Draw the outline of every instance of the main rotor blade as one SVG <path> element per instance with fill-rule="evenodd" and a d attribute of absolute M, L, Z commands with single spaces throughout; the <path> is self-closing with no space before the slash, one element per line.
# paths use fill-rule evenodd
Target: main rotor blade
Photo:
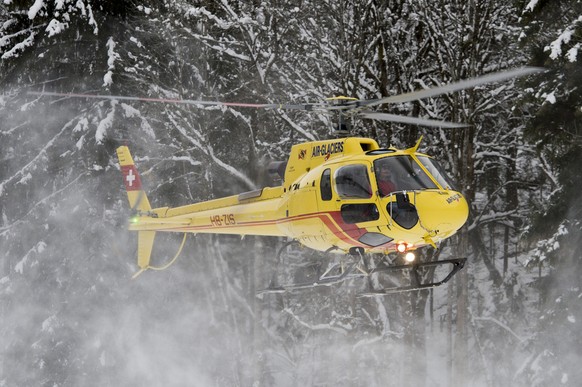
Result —
<path fill-rule="evenodd" d="M 93 94 L 67 93 L 48 92 L 44 91 L 38 92 L 28 90 L 27 95 L 48 96 L 70 98 L 104 99 L 109 100 L 135 101 L 172 104 L 172 103 L 179 104 L 210 106 L 244 107 L 249 108 L 279 109 L 292 110 L 314 110 L 319 107 L 326 105 L 317 103 L 309 104 L 262 104 L 248 103 L 230 102 L 214 101 L 200 100 L 178 99 L 157 98 L 124 96 L 103 95 Z"/>
<path fill-rule="evenodd" d="M 71 93 L 62 93 L 41 91 L 41 92 L 30 91 L 26 93 L 29 95 L 46 96 L 50 96 L 70 98 L 104 99 L 111 100 L 139 101 L 144 102 L 171 103 L 197 105 L 212 106 L 233 106 L 250 107 L 259 108 L 274 107 L 277 105 L 265 104 L 233 103 L 226 102 L 197 100 L 179 99 L 156 98 L 123 96 L 106 95 Z"/>
<path fill-rule="evenodd" d="M 469 125 L 460 123 L 456 123 L 445 121 L 440 121 L 427 119 L 416 117 L 411 117 L 378 112 L 363 112 L 359 114 L 364 118 L 380 120 L 410 124 L 414 124 L 418 125 L 438 127 L 445 128 L 457 128 L 468 127 Z"/>
<path fill-rule="evenodd" d="M 501 81 L 545 71 L 543 68 L 531 67 L 523 67 L 516 69 L 489 74 L 479 77 L 464 80 L 434 88 L 426 89 L 384 98 L 376 100 L 360 101 L 353 103 L 361 106 L 375 106 L 387 103 L 402 103 L 422 99 L 469 88 L 483 84 Z"/>

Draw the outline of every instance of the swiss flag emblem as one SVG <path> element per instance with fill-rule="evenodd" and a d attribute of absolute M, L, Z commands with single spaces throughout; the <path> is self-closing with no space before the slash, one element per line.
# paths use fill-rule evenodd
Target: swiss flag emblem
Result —
<path fill-rule="evenodd" d="M 125 186 L 127 191 L 141 190 L 141 181 L 137 170 L 133 164 L 128 166 L 122 166 L 121 169 L 123 175 Z"/>

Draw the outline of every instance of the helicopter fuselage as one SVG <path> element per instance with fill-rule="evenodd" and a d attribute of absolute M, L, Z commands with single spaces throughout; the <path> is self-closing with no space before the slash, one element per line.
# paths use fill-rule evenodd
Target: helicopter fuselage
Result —
<path fill-rule="evenodd" d="M 411 250 L 448 238 L 464 225 L 468 216 L 468 205 L 462 194 L 454 188 L 439 165 L 428 156 L 417 152 L 418 145 L 407 150 L 381 149 L 374 140 L 361 138 L 340 139 L 311 142 L 294 145 L 286 165 L 283 186 L 271 187 L 227 197 L 174 208 L 164 207 L 141 212 L 131 221 L 130 230 L 274 236 L 291 238 L 312 249 L 323 251 L 350 252 L 354 251 L 386 253 Z M 392 181 L 388 184 L 382 181 L 387 173 Z"/>

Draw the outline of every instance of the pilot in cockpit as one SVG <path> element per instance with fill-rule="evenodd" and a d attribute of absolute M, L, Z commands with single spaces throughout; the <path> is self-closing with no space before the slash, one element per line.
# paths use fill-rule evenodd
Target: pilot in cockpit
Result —
<path fill-rule="evenodd" d="M 379 191 L 381 196 L 386 196 L 393 192 L 397 190 L 395 175 L 394 177 L 390 167 L 387 163 L 383 163 L 378 166 L 377 175 L 377 179 Z"/>

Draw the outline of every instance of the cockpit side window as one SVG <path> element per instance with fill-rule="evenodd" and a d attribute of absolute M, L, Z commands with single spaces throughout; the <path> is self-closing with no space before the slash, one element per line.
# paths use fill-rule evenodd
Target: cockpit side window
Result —
<path fill-rule="evenodd" d="M 355 164 L 353 165 L 349 165 L 339 168 L 335 173 L 334 177 L 337 194 L 342 198 L 369 198 L 372 196 L 372 192 L 369 178 L 366 166 L 362 164 Z"/>
<path fill-rule="evenodd" d="M 374 163 L 374 169 L 378 186 L 378 190 L 381 196 L 386 196 L 393 192 L 426 189 L 433 189 L 438 187 L 436 185 L 422 169 L 418 163 L 411 156 L 393 156 L 377 159 Z"/>
<path fill-rule="evenodd" d="M 323 171 L 320 184 L 321 197 L 323 201 L 328 201 L 332 199 L 331 177 L 331 170 L 328 168 Z"/>

